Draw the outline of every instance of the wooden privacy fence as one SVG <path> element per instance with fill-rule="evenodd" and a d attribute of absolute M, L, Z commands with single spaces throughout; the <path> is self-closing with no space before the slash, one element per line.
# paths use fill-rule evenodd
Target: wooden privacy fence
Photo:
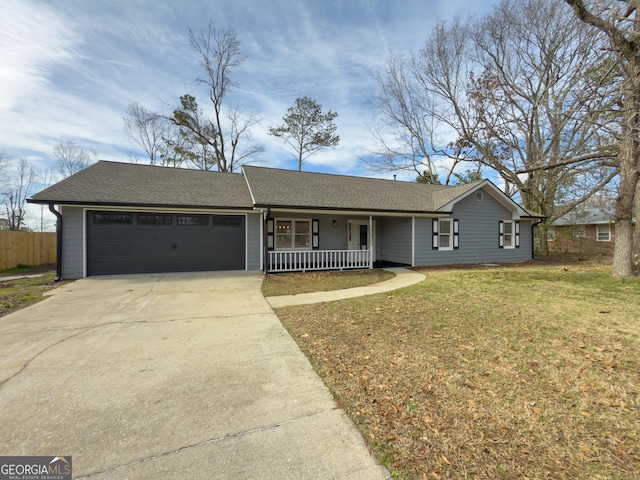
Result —
<path fill-rule="evenodd" d="M 37 265 L 56 262 L 56 234 L 47 232 L 4 231 L 0 231 L 0 270 L 16 267 L 18 264 L 31 265 Z"/>

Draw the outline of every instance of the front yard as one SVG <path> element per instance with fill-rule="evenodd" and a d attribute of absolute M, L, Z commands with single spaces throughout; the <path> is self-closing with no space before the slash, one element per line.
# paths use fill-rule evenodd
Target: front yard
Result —
<path fill-rule="evenodd" d="M 265 275 L 262 287 L 263 296 L 294 295 L 304 293 L 352 288 L 382 282 L 395 277 L 392 272 L 382 269 L 361 269 L 357 270 L 333 271 L 322 271 L 303 273 L 278 273 Z"/>
<path fill-rule="evenodd" d="M 579 479 L 638 478 L 640 465 L 640 279 L 621 281 L 611 279 L 609 266 L 593 264 L 534 265 L 423 270 L 427 279 L 415 286 L 391 293 L 322 304 L 278 309 L 276 313 L 309 358 L 336 399 L 361 430 L 371 448 L 396 477 L 409 479 L 444 478 L 566 478 Z"/>
<path fill-rule="evenodd" d="M 66 282 L 56 283 L 54 281 L 55 274 L 49 272 L 53 269 L 55 272 L 55 265 L 46 264 L 39 266 L 21 266 L 13 269 L 0 271 L 0 317 L 8 314 L 42 300 L 48 291 Z M 24 275 L 33 275 L 36 274 L 42 274 L 42 276 L 22 278 L 11 280 L 7 280 L 7 278 Z"/>

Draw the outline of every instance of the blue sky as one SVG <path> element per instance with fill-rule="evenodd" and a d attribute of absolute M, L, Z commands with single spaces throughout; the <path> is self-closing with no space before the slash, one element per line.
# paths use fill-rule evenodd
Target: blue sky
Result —
<path fill-rule="evenodd" d="M 294 159 L 282 140 L 266 135 L 268 127 L 278 125 L 295 98 L 307 95 L 321 104 L 323 109 L 338 112 L 336 122 L 341 141 L 337 149 L 324 149 L 309 159 L 304 170 L 372 176 L 358 158 L 376 147 L 366 127 L 376 113 L 370 97 L 376 86 L 372 74 L 384 66 L 391 53 L 407 53 L 420 49 L 437 19 L 485 13 L 496 1 L 464 0 L 217 0 L 202 1 L 116 0 L 0 0 L 0 149 L 15 158 L 28 157 L 39 169 L 54 165 L 52 152 L 57 142 L 72 140 L 82 147 L 94 149 L 102 160 L 126 161 L 131 152 L 144 156 L 122 132 L 122 120 L 128 104 L 135 101 L 153 110 L 166 111 L 185 93 L 194 94 L 206 111 L 205 93 L 196 83 L 199 61 L 187 42 L 188 29 L 204 28 L 210 19 L 220 29 L 234 28 L 246 60 L 234 75 L 239 87 L 227 101 L 244 111 L 257 113 L 263 121 L 252 129 L 253 141 L 266 149 L 256 163 L 281 168 L 296 168 Z"/>

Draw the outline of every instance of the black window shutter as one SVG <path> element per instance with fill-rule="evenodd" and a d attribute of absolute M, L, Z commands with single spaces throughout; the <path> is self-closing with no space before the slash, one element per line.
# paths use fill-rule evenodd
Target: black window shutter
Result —
<path fill-rule="evenodd" d="M 312 219 L 312 249 L 317 250 L 320 248 L 319 243 L 319 219 Z"/>
<path fill-rule="evenodd" d="M 518 221 L 514 222 L 515 234 L 515 247 L 518 248 L 520 247 L 520 223 L 521 222 Z"/>
<path fill-rule="evenodd" d="M 459 246 L 459 220 L 454 218 L 453 223 L 453 248 L 458 250 Z"/>
<path fill-rule="evenodd" d="M 438 219 L 436 218 L 437 219 L 432 219 L 432 249 L 438 249 Z"/>
<path fill-rule="evenodd" d="M 499 221 L 499 248 L 504 248 L 504 225 L 503 221 Z"/>
<path fill-rule="evenodd" d="M 274 219 L 269 217 L 266 221 L 267 229 L 267 249 L 270 250 L 274 250 Z"/>

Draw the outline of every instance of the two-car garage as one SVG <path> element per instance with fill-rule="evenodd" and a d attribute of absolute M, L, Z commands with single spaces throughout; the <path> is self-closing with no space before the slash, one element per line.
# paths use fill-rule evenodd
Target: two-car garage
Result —
<path fill-rule="evenodd" d="M 232 270 L 246 269 L 246 215 L 186 213 L 175 213 L 108 211 L 88 210 L 86 214 L 87 238 L 87 275 L 170 272 L 191 271 Z"/>

